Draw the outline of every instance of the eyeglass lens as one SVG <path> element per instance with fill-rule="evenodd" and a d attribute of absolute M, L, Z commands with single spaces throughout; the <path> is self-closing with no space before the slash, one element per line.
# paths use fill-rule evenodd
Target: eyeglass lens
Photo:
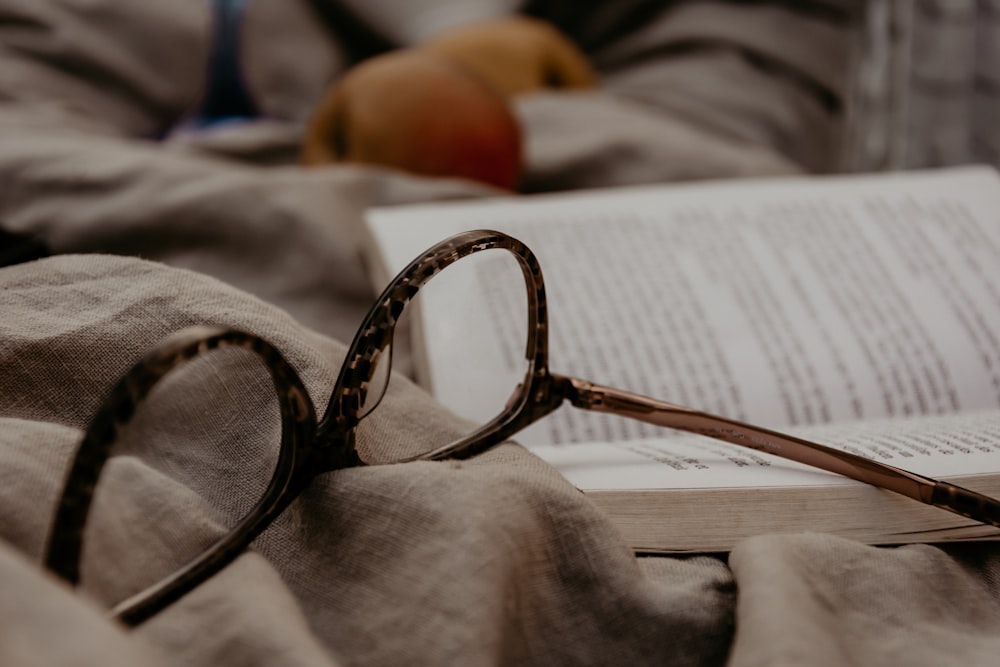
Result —
<path fill-rule="evenodd" d="M 117 429 L 114 439 L 115 454 L 103 469 L 89 514 L 81 560 L 81 585 L 110 609 L 173 573 L 206 551 L 251 511 L 266 489 L 277 464 L 281 439 L 280 406 L 267 367 L 253 351 L 237 346 L 206 351 L 170 370 L 135 407 L 134 415 Z"/>
<path fill-rule="evenodd" d="M 526 358 L 528 303 L 524 277 L 516 257 L 505 249 L 492 249 L 470 255 L 446 268 L 427 282 L 400 315 L 392 343 L 378 355 L 375 375 L 362 402 L 362 414 L 366 415 L 357 428 L 356 443 L 360 457 L 367 463 L 384 463 L 425 453 L 456 441 L 485 425 L 502 413 L 519 386 L 525 381 L 529 366 Z M 371 412 L 383 392 L 413 390 L 411 378 L 428 388 L 445 406 L 452 406 L 457 418 L 444 428 L 427 427 L 433 437 L 420 437 L 424 449 L 420 451 L 394 449 L 378 411 Z M 432 346 L 424 346 L 421 339 L 425 336 L 423 313 L 425 309 L 443 313 L 447 320 L 434 322 L 435 336 L 445 337 Z M 429 349 L 448 358 L 427 358 L 422 351 Z M 495 368 L 503 368 L 499 383 Z M 411 424 L 414 429 L 426 428 L 419 424 Z M 386 372 L 391 365 L 395 373 Z"/>

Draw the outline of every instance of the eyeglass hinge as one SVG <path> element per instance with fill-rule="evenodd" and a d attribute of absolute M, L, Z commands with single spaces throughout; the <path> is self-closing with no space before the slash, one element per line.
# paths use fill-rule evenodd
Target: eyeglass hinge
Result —
<path fill-rule="evenodd" d="M 560 393 L 576 407 L 591 410 L 604 404 L 604 396 L 603 392 L 594 390 L 594 384 L 577 378 L 567 377 L 557 377 L 553 377 L 560 386 Z"/>

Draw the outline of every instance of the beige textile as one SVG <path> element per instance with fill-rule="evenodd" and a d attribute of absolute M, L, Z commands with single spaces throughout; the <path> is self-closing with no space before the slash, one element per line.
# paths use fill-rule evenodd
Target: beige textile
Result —
<path fill-rule="evenodd" d="M 239 560 L 147 624 L 129 633 L 104 619 L 105 607 L 175 567 L 244 512 L 273 458 L 277 432 L 267 381 L 248 358 L 224 353 L 181 370 L 156 390 L 137 415 L 102 479 L 84 554 L 82 591 L 71 591 L 41 571 L 39 561 L 59 484 L 82 429 L 113 381 L 164 335 L 193 323 L 232 326 L 260 334 L 286 354 L 322 413 L 349 338 L 371 295 L 357 258 L 361 213 L 367 205 L 485 194 L 480 186 L 343 167 L 307 172 L 287 163 L 306 107 L 350 60 L 299 1 L 252 2 L 244 41 L 250 81 L 270 118 L 253 124 L 154 140 L 191 107 L 201 85 L 208 20 L 206 2 L 133 0 L 0 0 L 0 226 L 37 235 L 61 255 L 0 270 L 0 665 L 417 665 L 481 664 L 994 665 L 1000 648 L 1000 551 L 988 545 L 878 549 L 820 535 L 761 536 L 745 541 L 728 556 L 634 557 L 606 518 L 550 468 L 513 443 L 471 460 L 359 468 L 322 475 Z M 594 4 L 592 22 L 580 19 L 580 3 L 532 3 L 564 23 L 600 65 L 605 89 L 582 96 L 538 95 L 518 102 L 528 132 L 529 182 L 533 190 L 832 168 L 837 129 L 847 30 L 838 12 L 815 3 L 802 16 L 774 5 L 703 3 L 704 7 L 638 1 Z M 359 436 L 402 453 L 455 433 L 460 425 L 422 391 L 400 379 Z M 415 1 L 422 24 L 393 23 L 395 2 L 342 2 L 394 44 L 421 39 L 436 26 L 509 11 L 510 2 Z M 755 16 L 746 42 L 728 24 L 713 33 L 705 11 L 726 19 Z M 774 30 L 775 11 L 789 40 L 789 63 L 758 31 Z"/>

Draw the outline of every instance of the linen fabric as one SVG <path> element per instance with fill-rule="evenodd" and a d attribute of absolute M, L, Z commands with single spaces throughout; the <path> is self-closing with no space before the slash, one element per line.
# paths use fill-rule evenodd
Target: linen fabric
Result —
<path fill-rule="evenodd" d="M 1000 555 L 991 545 L 880 549 L 816 534 L 755 537 L 726 554 L 636 558 L 604 516 L 548 466 L 512 442 L 468 461 L 373 466 L 323 474 L 233 565 L 133 632 L 106 620 L 107 607 L 176 567 L 246 512 L 274 460 L 279 435 L 268 380 L 251 356 L 221 353 L 181 368 L 155 389 L 124 433 L 100 483 L 83 556 L 81 588 L 73 591 L 41 570 L 41 557 L 56 496 L 83 428 L 115 380 L 165 335 L 194 323 L 233 327 L 259 334 L 280 349 L 300 374 L 321 413 L 352 334 L 372 296 L 359 254 L 364 238 L 362 218 L 366 206 L 500 194 L 480 185 L 342 165 L 307 171 L 295 165 L 296 144 L 309 109 L 367 47 L 413 45 L 444 28 L 521 9 L 553 21 L 583 48 L 602 74 L 600 90 L 532 95 L 515 102 L 526 133 L 527 191 L 694 179 L 771 175 L 836 169 L 849 88 L 853 3 L 646 2 L 587 3 L 431 0 L 331 2 L 345 22 L 325 26 L 309 3 L 293 0 L 250 2 L 241 41 L 248 86 L 264 116 L 256 121 L 191 133 L 183 123 L 203 93 L 211 9 L 201 0 L 159 4 L 136 0 L 0 0 L 0 227 L 42 240 L 57 255 L 0 270 L 0 665 L 703 664 L 993 664 L 1000 647 Z M 462 425 L 418 388 L 400 379 L 359 434 L 387 451 L 406 453 L 458 432 Z"/>

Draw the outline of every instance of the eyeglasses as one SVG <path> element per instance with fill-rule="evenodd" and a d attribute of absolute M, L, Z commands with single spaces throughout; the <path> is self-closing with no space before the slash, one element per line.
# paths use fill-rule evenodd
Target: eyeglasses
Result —
<path fill-rule="evenodd" d="M 707 413 L 549 371 L 547 307 L 541 269 L 533 253 L 522 242 L 497 231 L 465 232 L 435 245 L 409 264 L 383 291 L 353 339 L 333 389 L 326 413 L 319 419 L 302 379 L 277 349 L 262 338 L 240 331 L 197 326 L 172 334 L 132 367 L 111 391 L 91 421 L 72 462 L 57 507 L 46 550 L 46 567 L 73 585 L 79 584 L 84 532 L 98 479 L 119 434 L 157 383 L 175 368 L 218 349 L 237 348 L 253 352 L 268 370 L 277 398 L 281 425 L 280 446 L 271 479 L 258 500 L 227 534 L 177 571 L 116 605 L 110 613 L 126 624 L 137 625 L 173 603 L 230 563 L 287 508 L 316 475 L 377 462 L 358 447 L 357 429 L 383 398 L 389 383 L 394 331 L 404 310 L 428 281 L 458 260 L 489 250 L 508 251 L 514 258 L 524 282 L 527 318 L 523 374 L 499 414 L 463 437 L 412 456 L 382 462 L 466 458 L 482 453 L 548 415 L 567 400 L 577 408 L 632 418 L 650 424 L 697 433 L 850 477 L 1000 528 L 1000 501 L 946 482 L 938 481 L 840 450 Z"/>

